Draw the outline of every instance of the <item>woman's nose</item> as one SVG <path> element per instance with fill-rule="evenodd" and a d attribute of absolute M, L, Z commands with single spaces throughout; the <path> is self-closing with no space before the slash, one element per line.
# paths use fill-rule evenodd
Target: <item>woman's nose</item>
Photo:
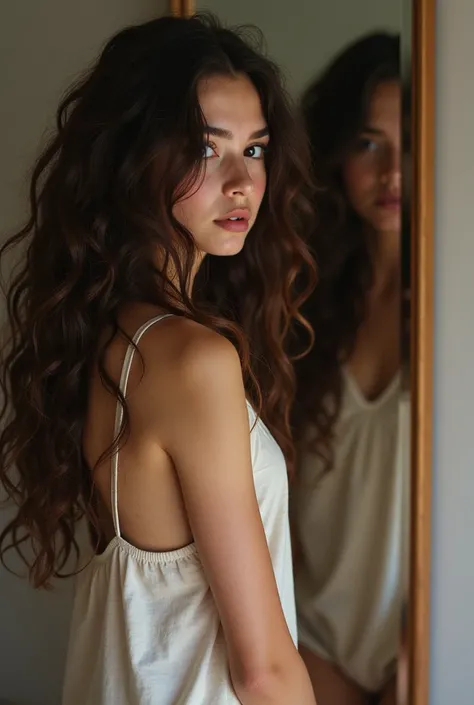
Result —
<path fill-rule="evenodd" d="M 223 188 L 223 191 L 226 196 L 233 197 L 240 195 L 247 196 L 251 194 L 254 188 L 254 184 L 245 165 L 245 164 L 234 163 L 229 169 L 227 173 Z"/>

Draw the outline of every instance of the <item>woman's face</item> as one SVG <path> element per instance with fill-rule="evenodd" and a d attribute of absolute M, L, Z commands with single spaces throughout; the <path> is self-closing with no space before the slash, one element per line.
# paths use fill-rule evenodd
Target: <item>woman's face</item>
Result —
<path fill-rule="evenodd" d="M 368 110 L 366 122 L 343 166 L 342 173 L 344 184 L 348 198 L 353 208 L 363 221 L 380 233 L 399 233 L 401 222 L 401 172 L 400 168 L 401 136 L 401 89 L 398 81 L 389 81 L 379 84 L 372 94 Z"/>
<path fill-rule="evenodd" d="M 266 172 L 264 154 L 269 141 L 267 124 L 263 115 L 259 97 L 251 81 L 244 75 L 234 77 L 214 76 L 202 81 L 198 92 L 200 105 L 207 125 L 207 132 L 204 136 L 204 173 L 198 188 L 174 206 L 174 216 L 193 234 L 198 249 L 202 254 L 223 255 L 235 255 L 242 249 L 247 236 L 257 217 L 266 187 Z"/>

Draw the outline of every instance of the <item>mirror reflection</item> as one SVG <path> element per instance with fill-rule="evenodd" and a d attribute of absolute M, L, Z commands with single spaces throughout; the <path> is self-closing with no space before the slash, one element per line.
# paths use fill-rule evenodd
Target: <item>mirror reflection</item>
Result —
<path fill-rule="evenodd" d="M 408 587 L 410 432 L 408 309 L 409 239 L 407 223 L 402 223 L 402 117 L 401 44 L 409 62 L 409 38 L 401 35 L 401 0 L 381 2 L 341 0 L 333 3 L 307 2 L 275 4 L 270 14 L 261 3 L 252 8 L 244 3 L 198 2 L 197 9 L 210 9 L 231 25 L 252 24 L 261 29 L 270 57 L 279 63 L 308 133 L 318 190 L 315 203 L 317 220 L 309 242 L 318 266 L 318 283 L 304 310 L 316 334 L 312 352 L 296 365 L 298 389 L 292 424 L 298 445 L 297 469 L 290 492 L 299 647 L 307 666 L 319 705 L 402 705 L 406 698 L 406 665 L 400 669 L 402 615 L 406 616 Z M 410 143 L 405 116 L 404 140 Z"/>
<path fill-rule="evenodd" d="M 402 562 L 404 501 L 403 443 L 410 441 L 400 437 L 399 419 L 401 388 L 401 202 L 400 135 L 401 95 L 398 35 L 378 32 L 364 36 L 345 48 L 304 92 L 301 105 L 312 148 L 314 168 L 320 188 L 318 200 L 318 220 L 311 242 L 319 269 L 319 282 L 307 306 L 307 315 L 316 333 L 312 352 L 297 366 L 298 382 L 295 423 L 299 444 L 298 470 L 292 493 L 292 513 L 295 542 L 295 583 L 300 649 L 309 668 L 318 703 L 361 702 L 368 694 L 376 694 L 382 703 L 396 703 L 396 675 L 403 590 Z"/>

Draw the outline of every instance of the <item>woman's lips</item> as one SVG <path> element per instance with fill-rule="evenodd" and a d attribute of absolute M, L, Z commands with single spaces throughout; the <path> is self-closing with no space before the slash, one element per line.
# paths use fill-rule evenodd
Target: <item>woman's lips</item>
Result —
<path fill-rule="evenodd" d="M 385 196 L 378 199 L 376 203 L 378 207 L 385 208 L 392 210 L 399 210 L 401 202 L 400 197 L 396 196 Z"/>
<path fill-rule="evenodd" d="M 248 230 L 249 225 L 250 213 L 248 209 L 244 208 L 240 208 L 229 212 L 223 218 L 213 221 L 220 227 L 231 232 L 244 232 Z"/>
<path fill-rule="evenodd" d="M 234 220 L 227 218 L 228 219 L 216 220 L 214 221 L 218 226 L 230 232 L 244 232 L 248 230 L 249 224 L 249 220 L 245 218 Z"/>

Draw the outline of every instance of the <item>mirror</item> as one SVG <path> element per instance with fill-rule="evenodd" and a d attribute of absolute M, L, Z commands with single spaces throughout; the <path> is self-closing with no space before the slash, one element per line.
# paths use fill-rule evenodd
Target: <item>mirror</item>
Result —
<path fill-rule="evenodd" d="M 431 416 L 432 263 L 429 244 L 432 233 L 433 132 L 427 120 L 433 113 L 434 9 L 431 0 L 339 0 L 327 3 L 304 0 L 291 3 L 257 3 L 213 0 L 182 4 L 181 14 L 209 10 L 228 26 L 253 25 L 262 31 L 267 50 L 285 75 L 289 92 L 303 114 L 313 150 L 315 170 L 321 189 L 317 206 L 319 221 L 311 237 L 319 268 L 319 283 L 307 311 L 316 333 L 315 349 L 297 368 L 299 386 L 294 424 L 299 450 L 298 469 L 290 490 L 294 545 L 295 588 L 300 648 L 311 676 L 319 705 L 425 705 L 428 701 L 429 519 Z"/>

